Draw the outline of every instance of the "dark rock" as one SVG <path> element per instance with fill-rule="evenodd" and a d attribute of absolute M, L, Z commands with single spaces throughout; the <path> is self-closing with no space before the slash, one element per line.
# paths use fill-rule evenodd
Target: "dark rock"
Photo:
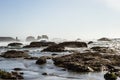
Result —
<path fill-rule="evenodd" d="M 59 55 L 54 53 L 51 55 L 54 56 Z"/>
<path fill-rule="evenodd" d="M 21 72 L 19 73 L 22 75 L 25 73 Z"/>
<path fill-rule="evenodd" d="M 108 69 L 107 65 L 119 66 L 120 62 L 119 63 L 120 59 L 120 56 L 116 55 L 117 56 L 113 55 L 102 55 L 98 53 L 86 52 L 88 53 L 74 53 L 72 54 L 59 57 L 54 57 L 53 60 L 55 65 L 57 66 L 66 68 L 66 69 L 78 72 L 88 72 L 95 71 L 108 70 L 107 67 Z M 104 68 L 104 69 L 101 68 L 105 67 Z"/>
<path fill-rule="evenodd" d="M 45 72 L 43 73 L 41 74 L 43 75 L 49 75 Z"/>
<path fill-rule="evenodd" d="M 45 47 L 57 44 L 53 42 L 31 42 L 30 45 L 24 46 L 24 48 L 28 48 L 37 47 Z"/>
<path fill-rule="evenodd" d="M 14 68 L 15 71 L 21 71 L 23 69 L 19 68 Z"/>
<path fill-rule="evenodd" d="M 87 44 L 84 42 L 70 41 L 72 42 L 65 42 L 61 43 L 51 46 L 48 47 L 42 50 L 42 51 L 51 52 L 64 52 L 65 50 L 64 51 L 65 47 L 70 47 L 74 48 L 79 47 L 87 47 Z"/>
<path fill-rule="evenodd" d="M 2 57 L 9 58 L 23 58 L 28 57 L 30 56 L 26 53 L 22 51 L 11 50 L 6 52 L 2 55 Z"/>
<path fill-rule="evenodd" d="M 12 72 L 12 76 L 13 75 L 15 79 L 21 79 L 19 80 L 24 79 L 22 75 L 20 73 L 16 72 Z"/>
<path fill-rule="evenodd" d="M 98 41 L 111 41 L 111 39 L 103 37 L 103 38 L 98 39 Z"/>
<path fill-rule="evenodd" d="M 24 44 L 21 43 L 12 43 L 8 44 L 8 46 L 20 46 Z"/>
<path fill-rule="evenodd" d="M 37 64 L 41 65 L 46 63 L 46 60 L 47 58 L 43 56 L 44 57 L 40 57 L 36 62 L 36 64 Z"/>
<path fill-rule="evenodd" d="M 15 76 L 19 79 L 23 79 L 25 78 L 21 75 L 20 75 Z"/>
<path fill-rule="evenodd" d="M 68 42 L 65 42 L 58 44 L 59 46 L 68 47 L 76 48 L 77 47 L 87 47 L 87 44 L 84 42 L 72 41 Z"/>
<path fill-rule="evenodd" d="M 93 41 L 89 41 L 88 44 L 90 44 L 95 43 Z"/>
<path fill-rule="evenodd" d="M 0 78 L 4 80 L 16 80 L 20 79 L 18 80 L 24 79 L 22 75 L 21 75 L 17 72 L 10 72 L 12 73 L 0 70 Z"/>
<path fill-rule="evenodd" d="M 8 72 L 0 70 L 0 78 L 3 79 L 13 79 L 12 74 Z"/>
<path fill-rule="evenodd" d="M 101 47 L 98 46 L 90 48 L 94 51 L 97 51 L 103 53 L 116 53 L 116 51 L 112 49 L 111 49 L 108 47 Z"/>
<path fill-rule="evenodd" d="M 117 80 L 117 76 L 118 77 L 116 73 L 114 72 L 108 72 L 105 74 L 104 75 L 105 80 Z"/>
<path fill-rule="evenodd" d="M 64 52 L 64 50 L 65 48 L 58 45 L 52 45 L 54 46 L 50 46 L 42 50 L 42 52 Z"/>
<path fill-rule="evenodd" d="M 61 71 L 66 71 L 66 69 L 61 69 Z"/>

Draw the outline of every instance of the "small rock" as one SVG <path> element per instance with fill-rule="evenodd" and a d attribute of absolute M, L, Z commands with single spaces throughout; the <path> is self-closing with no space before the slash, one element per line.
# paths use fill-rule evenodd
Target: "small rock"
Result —
<path fill-rule="evenodd" d="M 59 55 L 54 53 L 51 55 L 54 56 Z"/>
<path fill-rule="evenodd" d="M 37 64 L 41 65 L 46 63 L 46 58 L 45 57 L 41 57 L 36 61 L 36 65 Z"/>
<path fill-rule="evenodd" d="M 45 72 L 43 73 L 41 74 L 43 75 L 49 75 Z"/>
<path fill-rule="evenodd" d="M 20 68 L 14 68 L 15 71 L 19 71 L 23 69 Z"/>

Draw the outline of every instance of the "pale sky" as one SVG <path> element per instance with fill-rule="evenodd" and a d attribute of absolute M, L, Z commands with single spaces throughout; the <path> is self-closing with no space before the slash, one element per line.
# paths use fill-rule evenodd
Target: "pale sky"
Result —
<path fill-rule="evenodd" d="M 46 34 L 52 38 L 58 37 L 56 38 L 74 39 L 78 38 L 85 39 L 91 39 L 103 37 L 116 38 L 114 37 L 120 38 L 120 0 L 0 0 L 0 36 L 10 36 L 14 37 L 18 36 L 20 38 L 24 38 L 29 35 L 36 36 L 44 34 Z"/>

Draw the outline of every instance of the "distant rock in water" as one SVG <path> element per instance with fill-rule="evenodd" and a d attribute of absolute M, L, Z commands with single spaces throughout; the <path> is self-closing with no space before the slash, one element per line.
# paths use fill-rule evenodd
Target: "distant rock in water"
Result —
<path fill-rule="evenodd" d="M 46 35 L 42 35 L 41 38 L 45 39 L 49 39 L 50 38 Z"/>
<path fill-rule="evenodd" d="M 111 39 L 103 37 L 103 38 L 98 39 L 98 41 L 111 41 Z"/>
<path fill-rule="evenodd" d="M 41 36 L 37 36 L 37 40 L 40 40 L 42 37 Z"/>
<path fill-rule="evenodd" d="M 35 41 L 36 40 L 35 37 L 31 36 L 28 36 L 26 39 L 26 41 Z"/>
<path fill-rule="evenodd" d="M 0 37 L 0 42 L 6 42 L 11 41 L 15 41 L 17 40 L 11 37 Z"/>
<path fill-rule="evenodd" d="M 25 58 L 30 56 L 26 53 L 27 52 L 13 50 L 12 50 L 5 52 L 2 56 L 2 57 L 9 58 Z"/>
<path fill-rule="evenodd" d="M 37 47 L 45 47 L 55 45 L 57 43 L 51 42 L 31 42 L 30 45 L 24 46 L 24 48 L 28 48 Z"/>
<path fill-rule="evenodd" d="M 87 44 L 84 42 L 74 41 L 70 41 L 68 42 L 64 42 L 57 45 L 65 47 L 77 48 L 82 47 L 87 47 Z"/>
<path fill-rule="evenodd" d="M 21 43 L 12 43 L 8 44 L 8 46 L 20 46 L 24 44 Z"/>

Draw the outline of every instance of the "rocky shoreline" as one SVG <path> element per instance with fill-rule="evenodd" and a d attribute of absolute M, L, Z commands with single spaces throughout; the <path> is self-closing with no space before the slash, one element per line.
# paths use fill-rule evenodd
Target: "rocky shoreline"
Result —
<path fill-rule="evenodd" d="M 109 70 L 109 66 L 118 67 L 119 69 L 116 69 L 119 71 L 120 70 L 120 55 L 115 53 L 117 53 L 117 51 L 109 47 L 103 47 L 99 46 L 87 47 L 95 42 L 92 42 L 94 41 L 86 43 L 88 42 L 71 41 L 69 41 L 67 42 L 58 43 L 52 42 L 31 42 L 29 45 L 21 47 L 21 48 L 25 50 L 16 49 L 12 49 L 8 50 L 0 55 L 2 56 L 0 57 L 12 59 L 13 58 L 21 58 L 27 60 L 35 60 L 35 62 L 34 64 L 41 66 L 48 63 L 47 62 L 48 60 L 52 60 L 54 65 L 58 67 L 61 67 L 68 70 L 75 72 L 80 72 L 78 73 L 85 72 L 94 72 L 107 71 Z M 44 47 L 39 53 L 39 54 L 44 53 L 51 53 L 51 55 L 49 56 L 43 56 L 43 55 L 39 57 L 31 56 L 29 50 L 26 49 L 29 48 L 42 48 L 40 47 Z M 66 47 L 71 48 L 75 48 L 73 49 L 79 48 L 81 49 L 85 48 L 87 49 L 82 51 L 84 52 L 73 50 L 75 51 L 70 50 L 66 50 Z M 23 45 L 22 43 L 11 43 L 7 45 L 13 47 Z M 59 54 L 63 53 L 61 52 L 69 52 L 70 54 L 60 56 Z M 21 70 L 21 69 L 16 67 L 15 70 L 17 69 Z M 44 74 L 42 75 L 48 75 L 46 74 L 48 73 Z"/>

